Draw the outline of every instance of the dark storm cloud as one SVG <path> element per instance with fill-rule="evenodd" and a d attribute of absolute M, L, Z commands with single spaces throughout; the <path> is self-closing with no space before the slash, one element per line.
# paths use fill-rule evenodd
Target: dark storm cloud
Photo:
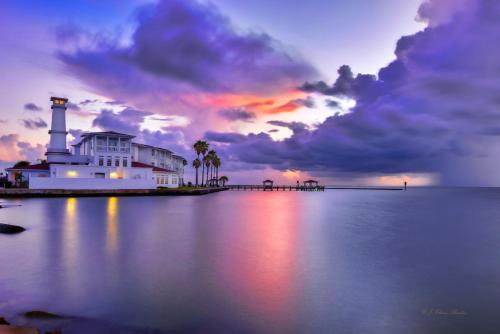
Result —
<path fill-rule="evenodd" d="M 220 116 L 230 121 L 236 121 L 240 120 L 245 121 L 250 121 L 256 118 L 256 114 L 253 112 L 246 110 L 246 108 L 242 107 L 238 108 L 234 108 L 226 109 L 221 110 L 218 112 Z"/>
<path fill-rule="evenodd" d="M 236 143 L 241 142 L 245 140 L 246 136 L 243 135 L 238 133 L 226 133 L 209 131 L 205 133 L 205 136 L 206 140 L 221 143 Z"/>
<path fill-rule="evenodd" d="M 497 151 L 500 116 L 498 105 L 500 82 L 500 44 L 496 43 L 500 30 L 500 6 L 494 1 L 483 0 L 465 1 L 470 5 L 462 7 L 445 6 L 443 2 L 432 0 L 420 14 L 431 22 L 431 26 L 420 32 L 400 38 L 395 51 L 396 59 L 380 70 L 377 76 L 353 73 L 349 66 L 341 66 L 336 81 L 331 85 L 321 82 L 306 83 L 300 88 L 307 92 L 356 100 L 356 106 L 347 114 L 332 116 L 314 128 L 295 131 L 291 137 L 280 141 L 274 141 L 266 134 L 248 135 L 245 139 L 226 148 L 228 156 L 235 156 L 247 163 L 266 164 L 280 170 L 293 169 L 306 170 L 319 174 L 347 173 L 360 175 L 420 172 L 438 173 L 443 183 L 461 184 L 500 181 L 498 176 L 480 172 L 500 162 Z M 444 7 L 454 12 L 452 16 L 442 12 L 433 16 L 429 11 L 432 7 L 442 11 Z M 274 125 L 287 126 L 291 124 L 273 122 Z"/>
<path fill-rule="evenodd" d="M 94 48 L 78 48 L 74 51 L 60 53 L 60 59 L 76 74 L 102 88 L 110 89 L 113 82 L 122 82 L 120 88 L 134 94 L 133 87 L 152 88 L 167 87 L 175 90 L 174 83 L 182 83 L 203 91 L 249 93 L 274 91 L 285 87 L 292 88 L 299 82 L 317 75 L 313 67 L 298 57 L 292 55 L 277 41 L 265 33 L 247 32 L 236 29 L 227 17 L 221 14 L 215 6 L 200 1 L 162 0 L 155 4 L 147 5 L 139 9 L 137 17 L 137 27 L 132 35 L 132 43 L 127 47 L 120 47 L 116 41 L 99 39 L 98 45 Z M 128 82 L 129 88 L 123 82 Z M 163 79 L 168 81 L 154 81 Z"/>
<path fill-rule="evenodd" d="M 24 109 L 30 111 L 39 112 L 43 110 L 43 108 L 33 103 L 27 103 L 24 105 Z"/>
<path fill-rule="evenodd" d="M 293 133 L 301 133 L 307 130 L 308 126 L 305 124 L 301 122 L 288 122 L 280 121 L 274 120 L 276 121 L 268 121 L 267 123 L 271 125 L 288 128 L 288 129 L 292 130 Z"/>
<path fill-rule="evenodd" d="M 111 110 L 107 109 L 102 109 L 99 115 L 92 121 L 92 126 L 101 128 L 102 130 L 109 131 L 113 131 L 122 132 L 128 134 L 135 134 L 139 132 L 140 126 L 146 117 L 153 114 L 147 112 L 138 110 L 131 108 L 126 108 L 121 111 L 116 113 Z"/>
<path fill-rule="evenodd" d="M 22 120 L 23 124 L 24 127 L 31 130 L 34 130 L 47 127 L 47 123 L 42 119 L 40 118 L 36 118 L 38 119 L 24 119 Z"/>

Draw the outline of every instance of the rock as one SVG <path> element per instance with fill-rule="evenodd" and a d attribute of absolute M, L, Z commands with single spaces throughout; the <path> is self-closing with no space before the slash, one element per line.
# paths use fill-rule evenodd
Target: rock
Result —
<path fill-rule="evenodd" d="M 0 325 L 10 325 L 9 321 L 8 323 L 7 320 L 5 318 L 1 317 L 0 318 Z"/>
<path fill-rule="evenodd" d="M 40 334 L 40 332 L 38 329 L 27 327 L 23 327 L 4 325 L 0 325 L 0 334 Z"/>
<path fill-rule="evenodd" d="M 24 316 L 28 318 L 35 319 L 59 319 L 63 318 L 62 316 L 44 311 L 40 311 L 36 310 L 37 311 L 30 311 L 25 313 Z"/>
<path fill-rule="evenodd" d="M 22 227 L 21 226 L 6 224 L 1 224 L 0 222 L 0 234 L 13 234 L 20 233 L 26 230 Z"/>

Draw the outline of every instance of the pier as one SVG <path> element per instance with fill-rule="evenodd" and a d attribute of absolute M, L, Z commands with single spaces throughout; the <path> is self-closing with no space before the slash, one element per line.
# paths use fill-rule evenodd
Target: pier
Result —
<path fill-rule="evenodd" d="M 390 191 L 402 191 L 407 189 L 400 187 L 364 187 L 332 186 L 323 186 L 319 185 L 315 186 L 307 186 L 299 185 L 301 186 L 291 185 L 238 185 L 225 185 L 229 190 L 238 191 L 314 191 L 337 190 L 367 190 Z"/>
<path fill-rule="evenodd" d="M 230 190 L 245 191 L 324 191 L 326 187 L 322 186 L 317 186 L 311 187 L 303 186 L 281 185 L 267 185 L 269 186 L 263 185 L 226 185 Z"/>

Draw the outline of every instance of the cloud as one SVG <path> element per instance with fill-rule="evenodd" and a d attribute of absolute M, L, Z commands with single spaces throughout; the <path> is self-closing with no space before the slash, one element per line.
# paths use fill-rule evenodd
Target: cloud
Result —
<path fill-rule="evenodd" d="M 154 131 L 142 128 L 145 118 L 154 114 L 149 112 L 135 109 L 131 107 L 126 107 L 117 113 L 107 109 L 102 109 L 98 115 L 92 122 L 92 126 L 105 131 L 114 131 L 137 136 L 134 140 L 136 142 L 167 148 L 179 154 L 185 154 L 187 147 L 185 142 L 184 135 L 177 127 L 164 127 L 162 131 L 158 130 Z M 80 130 L 74 130 L 71 133 L 75 138 L 81 134 Z"/>
<path fill-rule="evenodd" d="M 143 123 L 146 117 L 153 114 L 148 112 L 142 111 L 128 107 L 116 113 L 111 110 L 107 109 L 102 109 L 99 115 L 93 120 L 92 125 L 94 127 L 98 127 L 105 131 L 113 131 L 122 132 L 128 134 L 137 134 L 139 131 L 141 123 Z"/>
<path fill-rule="evenodd" d="M 71 111 L 75 111 L 77 112 L 81 111 L 81 110 L 80 106 L 74 103 L 70 102 L 68 102 L 67 105 L 67 109 Z"/>
<path fill-rule="evenodd" d="M 33 162 L 38 162 L 36 161 L 44 158 L 45 151 L 46 151 L 44 146 L 40 144 L 31 145 L 33 144 L 26 142 L 19 142 L 18 141 L 17 146 L 20 150 L 21 155 L 27 160 Z"/>
<path fill-rule="evenodd" d="M 58 57 L 76 74 L 83 75 L 83 79 L 96 84 L 98 78 L 108 89 L 111 82 L 127 82 L 135 87 L 146 84 L 142 89 L 158 88 L 162 83 L 175 91 L 175 85 L 183 84 L 205 92 L 268 93 L 284 87 L 293 88 L 299 82 L 317 75 L 316 69 L 286 48 L 280 42 L 263 32 L 244 31 L 233 26 L 229 18 L 225 16 L 214 6 L 200 1 L 162 0 L 155 4 L 147 5 L 140 8 L 136 17 L 137 27 L 133 33 L 130 45 L 124 47 L 115 41 L 99 39 L 99 44 L 93 47 L 79 48 L 61 52 Z M 139 76 L 141 80 L 130 80 Z"/>
<path fill-rule="evenodd" d="M 27 103 L 24 105 L 24 109 L 30 111 L 39 112 L 43 110 L 43 108 L 33 103 Z"/>
<path fill-rule="evenodd" d="M 309 96 L 304 99 L 300 98 L 298 99 L 294 99 L 287 102 L 286 103 L 270 109 L 266 112 L 272 114 L 277 113 L 281 113 L 292 112 L 297 110 L 303 107 L 310 108 L 315 108 L 315 104 L 313 99 L 311 99 L 313 98 Z"/>
<path fill-rule="evenodd" d="M 162 0 L 152 4 L 142 5 L 134 11 L 132 29 L 125 39 L 122 34 L 99 31 L 94 34 L 69 27 L 62 31 L 65 40 L 57 51 L 57 59 L 61 62 L 66 73 L 81 81 L 92 93 L 107 97 L 113 101 L 124 101 L 123 105 L 131 105 L 160 114 L 182 117 L 190 123 L 191 129 L 184 134 L 192 141 L 202 136 L 205 131 L 215 128 L 228 130 L 236 117 L 248 117 L 249 121 L 252 115 L 219 113 L 220 109 L 245 108 L 249 112 L 255 112 L 257 118 L 263 114 L 257 110 L 267 99 L 282 101 L 296 91 L 296 87 L 306 80 L 315 80 L 318 76 L 316 69 L 299 55 L 293 48 L 283 44 L 265 32 L 245 29 L 234 25 L 230 18 L 221 13 L 216 6 L 204 1 Z"/>
<path fill-rule="evenodd" d="M 78 104 L 84 106 L 91 104 L 93 104 L 99 102 L 99 100 L 97 99 L 86 99 L 82 101 Z"/>
<path fill-rule="evenodd" d="M 268 121 L 267 123 L 271 125 L 288 128 L 289 129 L 295 134 L 302 133 L 308 129 L 308 127 L 305 123 L 299 122 L 291 122 L 279 121 L 276 120 L 272 121 Z"/>
<path fill-rule="evenodd" d="M 335 114 L 313 128 L 299 128 L 288 138 L 275 142 L 267 133 L 251 134 L 236 143 L 221 148 L 226 156 L 234 157 L 245 163 L 267 165 L 279 170 L 305 170 L 319 176 L 350 177 L 412 173 L 437 174 L 442 184 L 500 184 L 500 176 L 490 167 L 499 165 L 498 145 L 500 122 L 498 89 L 500 85 L 500 46 L 497 42 L 500 25 L 500 5 L 494 1 L 482 0 L 468 1 L 471 6 L 458 8 L 453 6 L 445 21 L 433 19 L 432 7 L 442 9 L 439 0 L 426 2 L 425 15 L 434 21 L 431 26 L 413 35 L 402 37 L 397 43 L 394 60 L 379 71 L 378 75 L 354 74 L 349 66 L 340 67 L 336 81 L 331 85 L 321 82 L 310 82 L 300 86 L 304 92 L 357 100 L 349 114 Z M 290 123 L 273 121 L 273 125 L 292 127 Z"/>
<path fill-rule="evenodd" d="M 334 108 L 339 108 L 340 106 L 339 102 L 335 100 L 329 99 L 325 101 L 327 107 Z"/>
<path fill-rule="evenodd" d="M 236 143 L 240 142 L 245 141 L 246 137 L 244 135 L 237 133 L 224 133 L 209 131 L 204 134 L 206 135 L 205 136 L 206 140 L 221 143 Z"/>
<path fill-rule="evenodd" d="M 20 141 L 18 134 L 9 134 L 7 135 L 0 135 L 0 161 L 7 162 L 14 162 L 20 160 L 28 160 L 35 163 L 37 159 L 43 158 L 45 150 L 43 146 L 39 144 L 33 145 L 26 142 Z"/>
<path fill-rule="evenodd" d="M 47 127 L 47 123 L 42 119 L 40 118 L 36 118 L 38 119 L 24 119 L 22 120 L 23 124 L 24 127 L 31 130 L 34 130 Z"/>
<path fill-rule="evenodd" d="M 224 118 L 230 121 L 236 121 L 240 120 L 245 121 L 250 121 L 256 118 L 256 114 L 253 112 L 246 110 L 246 108 L 242 107 L 238 108 L 236 108 L 224 109 L 219 111 L 219 115 Z"/>

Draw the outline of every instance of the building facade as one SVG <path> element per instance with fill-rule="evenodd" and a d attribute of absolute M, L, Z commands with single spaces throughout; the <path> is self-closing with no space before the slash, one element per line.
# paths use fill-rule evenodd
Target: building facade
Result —
<path fill-rule="evenodd" d="M 20 179 L 27 183 L 30 189 L 152 189 L 159 187 L 165 187 L 176 188 L 183 184 L 183 178 L 184 168 L 179 168 L 179 160 L 186 161 L 181 157 L 177 156 L 167 149 L 140 144 L 133 142 L 134 136 L 112 131 L 82 133 L 80 142 L 74 145 L 72 153 L 67 147 L 66 139 L 67 133 L 66 128 L 65 115 L 68 99 L 52 97 L 52 121 L 50 133 L 50 141 L 46 154 L 48 163 L 35 165 L 24 168 L 11 168 L 7 169 L 11 181 Z"/>

